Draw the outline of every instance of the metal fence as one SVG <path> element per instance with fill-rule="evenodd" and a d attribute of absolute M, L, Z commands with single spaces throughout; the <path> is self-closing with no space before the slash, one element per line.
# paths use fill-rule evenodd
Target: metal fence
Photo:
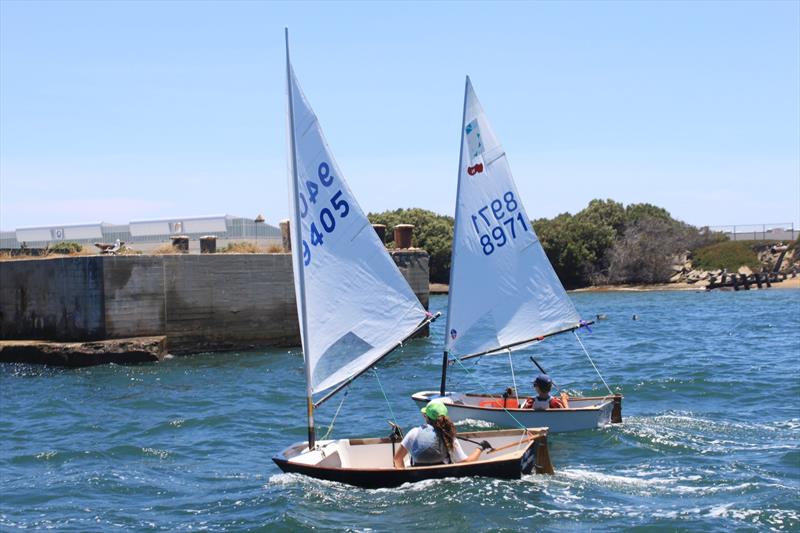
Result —
<path fill-rule="evenodd" d="M 793 241 L 800 235 L 800 231 L 796 230 L 793 223 L 789 222 L 785 223 L 743 224 L 723 226 L 709 226 L 709 230 L 723 233 L 732 240 L 756 240 L 779 241 Z"/>

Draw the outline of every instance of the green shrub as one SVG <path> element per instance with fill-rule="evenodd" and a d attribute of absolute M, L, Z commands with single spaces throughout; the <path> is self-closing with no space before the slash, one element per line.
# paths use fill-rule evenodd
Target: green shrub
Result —
<path fill-rule="evenodd" d="M 693 252 L 692 263 L 695 268 L 707 270 L 724 269 L 731 271 L 735 271 L 742 266 L 747 266 L 751 268 L 760 268 L 761 264 L 754 250 L 755 241 L 725 241 L 698 249 Z"/>
<path fill-rule="evenodd" d="M 74 253 L 78 253 L 83 250 L 83 246 L 77 242 L 67 241 L 63 241 L 52 245 L 48 247 L 48 250 L 53 253 L 66 255 Z"/>

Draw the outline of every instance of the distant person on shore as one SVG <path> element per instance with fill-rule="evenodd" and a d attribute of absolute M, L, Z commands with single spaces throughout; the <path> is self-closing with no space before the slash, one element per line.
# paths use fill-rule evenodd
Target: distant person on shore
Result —
<path fill-rule="evenodd" d="M 407 454 L 411 454 L 412 466 L 424 466 L 476 461 L 480 456 L 483 450 L 491 447 L 487 441 L 481 442 L 481 447 L 475 449 L 470 455 L 466 455 L 456 437 L 456 429 L 452 422 L 447 415 L 447 407 L 440 400 L 432 400 L 421 411 L 425 419 L 426 424 L 411 429 L 403 439 L 394 456 L 394 467 L 400 469 L 405 469 L 404 459 Z"/>
<path fill-rule="evenodd" d="M 539 374 L 533 382 L 534 388 L 536 392 L 536 397 L 528 399 L 522 407 L 527 409 L 542 410 L 564 408 L 565 406 L 561 400 L 550 395 L 553 384 L 552 379 L 546 374 Z"/>

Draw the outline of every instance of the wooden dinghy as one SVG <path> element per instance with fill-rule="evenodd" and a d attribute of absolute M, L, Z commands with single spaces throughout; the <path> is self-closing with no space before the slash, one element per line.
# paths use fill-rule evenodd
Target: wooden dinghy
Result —
<path fill-rule="evenodd" d="M 392 259 L 353 196 L 334 160 L 315 115 L 300 88 L 289 59 L 287 30 L 286 42 L 292 212 L 291 217 L 293 271 L 306 382 L 306 411 L 308 415 L 308 440 L 288 447 L 273 460 L 284 471 L 366 487 L 392 487 L 408 482 L 446 477 L 483 476 L 514 478 L 533 471 L 552 472 L 546 441 L 547 429 L 479 432 L 471 435 L 489 442 L 492 448 L 478 461 L 422 467 L 395 468 L 392 461 L 398 438 L 316 440 L 314 420 L 315 409 L 375 365 L 436 318 L 425 310 Z M 467 450 L 472 451 L 481 443 L 465 442 Z"/>
<path fill-rule="evenodd" d="M 541 410 L 541 411 L 518 407 L 529 398 L 507 398 L 476 394 L 447 393 L 441 397 L 439 391 L 423 391 L 413 394 L 412 399 L 422 408 L 432 399 L 440 399 L 447 405 L 448 415 L 453 422 L 482 421 L 501 427 L 517 427 L 520 423 L 526 427 L 547 427 L 551 433 L 577 431 L 602 427 L 621 422 L 622 394 L 602 397 L 567 397 L 569 408 Z"/>
<path fill-rule="evenodd" d="M 429 400 L 440 397 L 447 403 L 451 421 L 473 420 L 487 422 L 504 427 L 530 427 L 547 426 L 551 432 L 572 431 L 594 428 L 621 421 L 621 395 L 615 395 L 601 377 L 609 395 L 601 398 L 568 398 L 568 408 L 558 408 L 559 401 L 551 401 L 550 390 L 554 383 L 537 361 L 531 358 L 542 374 L 536 381 L 546 385 L 546 390 L 536 391 L 539 410 L 517 408 L 525 398 L 519 399 L 512 353 L 539 343 L 552 336 L 572 332 L 594 368 L 597 369 L 577 332 L 593 323 L 583 321 L 552 267 L 534 230 L 515 184 L 506 155 L 467 77 L 465 85 L 451 267 L 440 387 L 438 392 L 426 391 L 416 392 L 412 397 L 417 404 L 425 405 Z M 462 363 L 468 359 L 507 354 L 511 371 L 512 398 L 503 399 L 490 394 L 466 394 L 462 391 L 446 391 L 448 366 L 456 363 L 467 370 Z"/>
<path fill-rule="evenodd" d="M 309 453 L 306 441 L 297 443 L 285 449 L 272 459 L 284 472 L 304 474 L 311 477 L 348 484 L 365 488 L 388 488 L 429 479 L 472 477 L 476 476 L 509 479 L 518 479 L 523 475 L 534 473 L 541 474 L 553 474 L 547 443 L 547 430 L 543 428 L 527 430 L 505 430 L 459 433 L 458 437 L 465 437 L 475 441 L 488 440 L 494 449 L 486 451 L 477 461 L 429 466 L 410 466 L 406 457 L 406 469 L 394 468 L 392 460 L 397 443 L 388 438 L 347 439 L 318 441 L 316 449 Z M 462 447 L 467 455 L 477 447 L 474 443 L 462 440 Z"/>

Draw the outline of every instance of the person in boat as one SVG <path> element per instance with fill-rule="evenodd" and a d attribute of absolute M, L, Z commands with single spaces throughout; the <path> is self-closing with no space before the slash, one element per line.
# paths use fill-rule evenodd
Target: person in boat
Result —
<path fill-rule="evenodd" d="M 480 456 L 483 450 L 491 448 L 490 444 L 486 441 L 482 441 L 479 447 L 467 456 L 456 437 L 456 429 L 452 422 L 447 415 L 447 407 L 441 401 L 432 400 L 421 411 L 426 421 L 424 425 L 411 429 L 402 440 L 394 456 L 394 467 L 400 469 L 405 469 L 404 458 L 410 453 L 413 466 L 424 466 L 476 461 Z"/>
<path fill-rule="evenodd" d="M 546 374 L 541 374 L 536 377 L 533 383 L 534 388 L 536 392 L 536 397 L 527 399 L 522 408 L 538 410 L 554 409 L 559 408 L 565 408 L 561 400 L 550 395 L 553 384 L 552 379 Z"/>

